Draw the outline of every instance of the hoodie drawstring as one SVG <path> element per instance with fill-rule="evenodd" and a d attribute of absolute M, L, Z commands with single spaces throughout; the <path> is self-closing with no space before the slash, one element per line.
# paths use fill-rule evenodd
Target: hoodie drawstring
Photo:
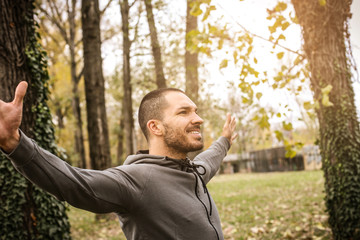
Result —
<path fill-rule="evenodd" d="M 204 166 L 196 164 L 190 161 L 191 160 L 187 158 L 185 159 L 181 159 L 179 160 L 166 157 L 166 159 L 170 160 L 180 165 L 180 166 L 187 167 L 187 168 L 192 170 L 192 172 L 196 174 L 200 179 L 200 180 L 202 183 L 204 191 L 204 193 L 206 193 L 208 198 L 210 209 L 209 214 L 212 215 L 212 204 L 209 192 L 203 179 L 202 176 L 206 174 L 206 170 Z M 199 172 L 198 168 L 202 168 L 203 170 L 203 172 Z M 197 183 L 196 181 L 196 185 L 197 187 Z M 197 181 L 197 178 L 196 179 Z"/>
<path fill-rule="evenodd" d="M 210 217 L 212 214 L 212 204 L 209 192 L 203 179 L 202 176 L 206 174 L 206 170 L 204 166 L 192 163 L 188 158 L 179 160 L 166 157 L 166 159 L 170 160 L 178 164 L 182 167 L 182 170 L 188 171 L 190 169 L 194 175 L 196 180 L 195 189 L 195 194 L 198 199 L 203 205 L 204 206 L 207 213 L 208 220 L 210 224 L 213 228 L 216 234 L 218 240 L 220 240 L 220 238 L 218 232 L 215 227 L 211 221 Z M 199 197 L 197 193 L 198 183 L 198 177 L 199 177 L 204 189 L 204 193 L 208 194 L 207 195 L 210 207 L 210 211 L 207 210 L 206 206 L 203 202 Z M 199 172 L 199 168 L 203 168 L 203 172 Z M 188 169 L 183 169 L 184 166 Z"/>

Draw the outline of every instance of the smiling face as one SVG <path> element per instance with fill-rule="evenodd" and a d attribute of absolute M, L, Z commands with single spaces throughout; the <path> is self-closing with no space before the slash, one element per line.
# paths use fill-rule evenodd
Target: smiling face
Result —
<path fill-rule="evenodd" d="M 203 121 L 197 114 L 197 106 L 184 94 L 180 92 L 167 92 L 165 97 L 167 104 L 163 112 L 163 118 L 162 123 L 164 127 L 164 141 L 166 145 L 169 149 L 175 153 L 187 153 L 193 151 L 199 150 L 203 148 L 203 141 L 202 136 L 200 131 L 200 127 Z"/>

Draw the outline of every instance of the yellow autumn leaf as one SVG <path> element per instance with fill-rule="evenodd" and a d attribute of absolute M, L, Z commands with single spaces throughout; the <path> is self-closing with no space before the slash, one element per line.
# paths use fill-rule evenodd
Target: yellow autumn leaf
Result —
<path fill-rule="evenodd" d="M 229 60 L 225 59 L 221 61 L 223 62 L 220 63 L 219 69 L 226 68 L 228 65 L 228 61 Z"/>
<path fill-rule="evenodd" d="M 261 92 L 257 92 L 256 95 L 256 97 L 259 101 L 260 99 L 261 98 L 263 94 Z"/>
<path fill-rule="evenodd" d="M 284 52 L 279 52 L 278 54 L 277 52 L 277 57 L 278 59 L 282 59 L 284 55 Z"/>

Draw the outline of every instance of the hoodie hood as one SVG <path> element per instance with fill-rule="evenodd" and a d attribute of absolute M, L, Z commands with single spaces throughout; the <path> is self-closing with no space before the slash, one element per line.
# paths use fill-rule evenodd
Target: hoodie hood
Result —
<path fill-rule="evenodd" d="M 183 167 L 189 164 L 190 164 L 190 160 L 188 158 L 184 159 L 176 159 L 170 158 L 166 156 L 152 155 L 148 153 L 149 151 L 148 150 L 144 151 L 140 151 L 136 153 L 138 154 L 128 156 L 125 161 L 123 165 L 142 164 L 153 164 L 155 165 L 167 167 L 184 171 L 185 170 L 187 170 Z"/>

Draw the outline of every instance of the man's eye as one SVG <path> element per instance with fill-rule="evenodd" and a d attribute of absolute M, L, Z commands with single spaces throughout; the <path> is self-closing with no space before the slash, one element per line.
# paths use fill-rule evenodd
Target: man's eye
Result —
<path fill-rule="evenodd" d="M 182 112 L 179 112 L 179 114 L 186 114 L 188 112 L 184 111 L 180 111 Z"/>

